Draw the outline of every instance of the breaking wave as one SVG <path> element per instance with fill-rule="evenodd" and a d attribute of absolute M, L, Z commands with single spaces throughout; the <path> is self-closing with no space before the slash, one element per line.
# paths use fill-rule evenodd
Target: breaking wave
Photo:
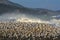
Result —
<path fill-rule="evenodd" d="M 11 13 L 7 13 L 0 16 L 0 22 L 2 20 L 3 21 L 7 21 L 5 20 L 10 21 L 23 22 L 33 22 L 44 23 L 51 24 L 55 26 L 60 26 L 60 19 L 55 19 L 55 18 L 48 20 L 44 20 L 37 17 L 36 19 L 35 17 L 30 15 L 30 16 L 26 14 L 22 13 L 24 14 L 20 13 L 21 14 L 17 13 L 13 13 L 9 14 Z M 53 17 L 57 17 L 58 16 L 51 16 Z M 59 17 L 60 17 L 59 15 L 58 18 Z M 42 15 L 42 17 L 43 17 L 43 16 Z"/>

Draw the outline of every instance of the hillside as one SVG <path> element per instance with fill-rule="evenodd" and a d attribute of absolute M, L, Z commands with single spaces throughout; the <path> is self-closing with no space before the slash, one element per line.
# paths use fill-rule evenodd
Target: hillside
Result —
<path fill-rule="evenodd" d="M 41 8 L 28 8 L 16 3 L 14 3 L 8 0 L 1 0 L 3 1 L 0 0 L 0 15 L 2 15 L 6 13 L 10 13 L 11 15 L 12 11 L 15 15 L 14 11 L 15 12 L 19 12 L 17 13 L 16 14 L 20 13 L 18 14 L 22 14 L 31 15 L 34 17 L 39 18 L 42 16 L 46 17 L 45 16 L 45 15 L 49 18 L 52 16 L 56 15 L 60 15 L 60 13 L 55 11 L 50 10 Z M 44 19 L 43 17 L 42 19 Z"/>

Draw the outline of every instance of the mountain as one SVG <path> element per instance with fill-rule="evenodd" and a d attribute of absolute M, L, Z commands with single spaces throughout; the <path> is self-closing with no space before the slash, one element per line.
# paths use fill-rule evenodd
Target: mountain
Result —
<path fill-rule="evenodd" d="M 18 10 L 25 7 L 21 6 L 23 5 L 19 5 L 15 3 L 11 2 L 7 0 L 0 0 L 0 13 L 10 12 L 13 11 Z"/>
<path fill-rule="evenodd" d="M 11 2 L 8 0 L 0 0 L 0 13 L 1 13 L 5 12 L 3 13 L 7 12 L 11 11 L 9 12 L 13 11 L 11 12 L 19 10 L 19 12 L 23 12 L 26 13 L 24 12 L 29 13 L 34 13 L 43 14 L 47 14 L 49 10 L 50 12 L 51 10 L 46 9 L 34 8 L 27 8 L 21 5 Z"/>

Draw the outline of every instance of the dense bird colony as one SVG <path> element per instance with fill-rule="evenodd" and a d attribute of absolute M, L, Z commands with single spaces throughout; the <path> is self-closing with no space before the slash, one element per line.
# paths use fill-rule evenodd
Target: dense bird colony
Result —
<path fill-rule="evenodd" d="M 23 22 L 0 22 L 0 40 L 59 40 L 60 38 L 60 27 L 54 27 L 53 25 L 41 23 L 37 23 Z"/>

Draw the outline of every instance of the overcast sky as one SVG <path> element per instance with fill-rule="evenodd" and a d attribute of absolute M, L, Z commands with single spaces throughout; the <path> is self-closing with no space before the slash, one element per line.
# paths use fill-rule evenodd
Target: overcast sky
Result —
<path fill-rule="evenodd" d="M 33 8 L 43 8 L 53 10 L 60 10 L 60 0 L 11 0 L 11 1 L 22 5 L 26 7 Z"/>

